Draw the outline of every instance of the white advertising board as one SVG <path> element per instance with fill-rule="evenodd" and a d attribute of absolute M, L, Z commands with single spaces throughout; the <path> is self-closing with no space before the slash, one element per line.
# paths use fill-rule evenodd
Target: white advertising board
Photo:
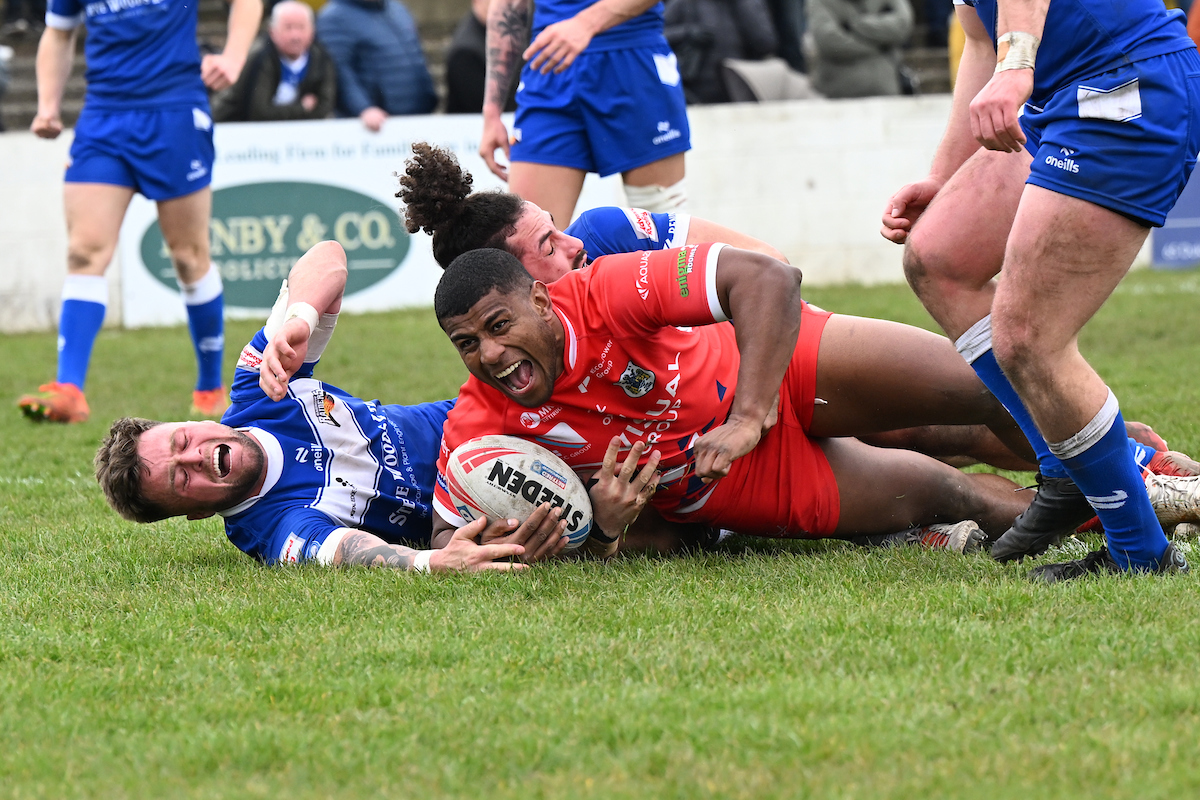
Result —
<path fill-rule="evenodd" d="M 358 120 L 218 124 L 215 129 L 216 161 L 213 170 L 213 215 L 210 231 L 213 263 L 220 269 L 225 285 L 227 310 L 233 316 L 258 316 L 272 304 L 281 280 L 303 252 L 321 239 L 338 239 L 347 251 L 350 272 L 343 310 L 359 312 L 430 305 L 441 271 L 432 257 L 430 238 L 423 233 L 409 236 L 398 216 L 397 179 L 414 142 L 427 141 L 454 151 L 463 167 L 474 175 L 476 191 L 504 187 L 476 153 L 483 120 L 477 114 L 390 118 L 378 134 L 367 132 Z M 155 205 L 138 194 L 130 205 L 119 239 L 124 326 L 135 327 L 184 323 L 185 313 L 157 223 Z M 624 202 L 619 175 L 603 179 L 589 175 L 576 211 Z"/>

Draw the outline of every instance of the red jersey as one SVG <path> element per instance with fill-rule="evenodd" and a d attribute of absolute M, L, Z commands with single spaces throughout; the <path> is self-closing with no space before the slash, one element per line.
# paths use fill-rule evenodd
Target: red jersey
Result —
<path fill-rule="evenodd" d="M 731 408 L 740 360 L 732 325 L 713 325 L 727 320 L 717 297 L 715 279 L 717 258 L 723 244 L 707 244 L 670 250 L 611 255 L 597 260 L 592 267 L 571 273 L 547 287 L 565 331 L 564 370 L 557 380 L 550 401 L 536 409 L 522 406 L 471 376 L 463 386 L 444 426 L 434 507 L 445 520 L 458 526 L 466 522 L 453 508 L 443 482 L 449 453 L 464 441 L 487 434 L 517 435 L 536 442 L 558 455 L 577 472 L 599 469 L 611 437 L 620 436 L 624 451 L 640 440 L 649 444 L 643 462 L 653 449 L 662 453 L 660 488 L 651 502 L 661 510 L 681 512 L 708 496 L 718 483 L 703 484 L 694 475 L 693 445 L 699 436 L 724 422 Z"/>

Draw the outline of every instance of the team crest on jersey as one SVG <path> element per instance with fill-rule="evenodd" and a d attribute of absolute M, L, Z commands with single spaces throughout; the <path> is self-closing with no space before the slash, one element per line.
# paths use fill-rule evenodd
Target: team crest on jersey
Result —
<path fill-rule="evenodd" d="M 318 389 L 313 392 L 314 405 L 314 409 L 317 421 L 323 424 L 341 427 L 339 423 L 332 416 L 336 404 L 335 399 L 327 394 L 324 390 Z"/>
<path fill-rule="evenodd" d="M 641 367 L 630 360 L 619 379 L 614 385 L 620 386 L 629 397 L 642 397 L 654 387 L 655 379 L 654 373 Z"/>

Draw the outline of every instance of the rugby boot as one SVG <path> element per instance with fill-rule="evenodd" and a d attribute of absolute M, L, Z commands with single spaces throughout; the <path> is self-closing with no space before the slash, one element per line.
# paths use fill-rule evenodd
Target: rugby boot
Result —
<path fill-rule="evenodd" d="M 77 423 L 86 421 L 91 413 L 83 392 L 78 386 L 68 383 L 53 382 L 39 386 L 38 394 L 23 395 L 18 401 L 18 405 L 26 417 L 35 421 L 45 421 L 63 423 Z"/>
<path fill-rule="evenodd" d="M 987 537 L 975 521 L 968 520 L 955 523 L 942 523 L 916 527 L 895 533 L 859 536 L 849 540 L 862 546 L 882 546 L 889 547 L 919 545 L 930 549 L 944 549 L 960 554 L 965 554 L 979 551 Z"/>
<path fill-rule="evenodd" d="M 991 549 L 991 555 L 996 561 L 1004 562 L 1040 554 L 1093 517 L 1095 513 L 1083 493 L 1070 478 L 1047 478 L 1039 473 L 1037 477 L 1038 490 L 1028 509 L 1018 516 L 1012 527 L 996 540 Z"/>
<path fill-rule="evenodd" d="M 1200 477 L 1178 477 L 1146 473 L 1144 478 L 1150 500 L 1158 519 L 1165 529 L 1182 522 L 1200 522 Z"/>
<path fill-rule="evenodd" d="M 1082 559 L 1039 566 L 1030 572 L 1029 579 L 1034 582 L 1055 583 L 1076 579 L 1089 575 L 1117 574 L 1122 571 L 1112 558 L 1106 546 L 1089 554 Z M 1174 543 L 1169 543 L 1154 574 L 1181 574 L 1188 573 L 1190 569 L 1182 552 Z"/>
<path fill-rule="evenodd" d="M 1126 421 L 1126 432 L 1128 437 L 1157 451 L 1167 451 L 1169 448 L 1164 439 L 1160 436 L 1147 424 L 1135 421 Z"/>
<path fill-rule="evenodd" d="M 193 395 L 192 405 L 190 410 L 191 414 L 206 418 L 220 419 L 229 406 L 228 394 L 223 386 L 208 390 L 194 390 Z"/>

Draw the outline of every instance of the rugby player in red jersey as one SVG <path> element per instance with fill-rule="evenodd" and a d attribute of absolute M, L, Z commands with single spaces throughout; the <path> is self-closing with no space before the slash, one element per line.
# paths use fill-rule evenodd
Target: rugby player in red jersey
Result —
<path fill-rule="evenodd" d="M 499 433 L 523 436 L 546 446 L 581 473 L 613 467 L 615 450 L 628 451 L 643 442 L 642 464 L 656 467 L 633 476 L 651 504 L 668 520 L 706 524 L 763 536 L 818 537 L 892 533 L 918 525 L 974 519 L 990 537 L 1005 531 L 1028 502 L 1010 481 L 995 475 L 967 474 L 915 452 L 874 448 L 844 434 L 857 423 L 852 412 L 873 388 L 858 375 L 828 387 L 829 404 L 819 404 L 816 392 L 816 355 L 829 314 L 811 309 L 800 298 L 800 272 L 763 255 L 719 245 L 699 245 L 680 249 L 609 256 L 598 262 L 603 268 L 575 271 L 549 286 L 533 280 L 515 257 L 501 250 L 476 250 L 460 256 L 446 270 L 435 294 L 436 316 L 471 373 L 444 427 L 440 473 L 452 448 L 475 436 Z M 461 522 L 439 478 L 435 496 L 434 546 Z M 609 538 L 619 533 L 600 507 L 596 522 Z"/>

